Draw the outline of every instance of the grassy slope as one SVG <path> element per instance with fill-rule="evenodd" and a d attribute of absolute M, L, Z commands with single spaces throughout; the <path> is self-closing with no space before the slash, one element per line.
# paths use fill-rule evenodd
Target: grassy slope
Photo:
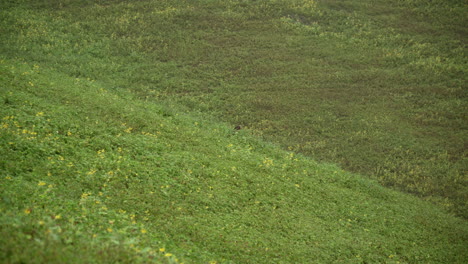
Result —
<path fill-rule="evenodd" d="M 385 189 L 373 182 L 343 171 L 332 165 L 318 164 L 310 159 L 287 152 L 252 137 L 245 131 L 234 133 L 231 129 L 200 114 L 188 113 L 179 107 L 154 98 L 140 99 L 134 95 L 135 90 L 145 94 L 151 81 L 180 89 L 185 85 L 196 85 L 197 79 L 182 80 L 167 75 L 185 71 L 167 57 L 145 66 L 145 58 L 127 47 L 132 40 L 104 35 L 91 35 L 101 31 L 82 32 L 83 28 L 104 27 L 104 23 L 79 18 L 86 13 L 95 19 L 110 19 L 112 11 L 117 22 L 131 14 L 131 5 L 115 3 L 106 7 L 91 5 L 73 18 L 66 9 L 85 7 L 69 5 L 53 14 L 49 9 L 8 7 L 4 11 L 0 86 L 2 99 L 0 111 L 1 123 L 1 210 L 0 227 L 2 255 L 0 259 L 10 262 L 119 262 L 139 261 L 205 263 L 210 261 L 243 263 L 300 262 L 404 262 L 461 263 L 466 261 L 467 222 L 446 214 L 436 207 L 409 196 Z M 159 74 L 145 75 L 155 66 Z M 261 23 L 251 22 L 253 27 L 262 27 Z M 178 50 L 171 47 L 169 55 Z M 180 0 L 179 5 L 189 5 Z M 163 13 L 171 13 L 168 7 Z"/>
<path fill-rule="evenodd" d="M 254 132 L 293 150 L 324 161 L 337 163 L 345 169 L 369 176 L 388 186 L 425 197 L 466 218 L 468 205 L 466 145 L 467 138 L 466 39 L 466 7 L 463 0 L 447 1 L 443 0 L 431 1 L 412 0 L 396 1 L 317 1 L 293 0 L 263 1 L 141 1 L 129 3 L 118 1 L 96 2 L 50 1 L 33 3 L 33 8 L 51 16 L 46 21 L 22 19 L 17 24 L 20 30 L 16 40 L 7 44 L 9 53 L 21 53 L 25 58 L 40 61 L 75 76 L 104 80 L 111 86 L 128 89 L 149 100 L 169 98 L 196 110 L 207 112 L 229 122 L 251 128 Z M 42 48 L 31 48 L 31 43 L 37 44 Z"/>
<path fill-rule="evenodd" d="M 317 159 L 339 163 L 343 168 L 368 175 L 389 186 L 426 197 L 441 204 L 460 215 L 467 217 L 467 166 L 466 153 L 467 129 L 466 48 L 466 8 L 461 1 L 399 1 L 399 5 L 392 1 L 321 1 L 316 5 L 289 4 L 279 1 L 275 5 L 257 6 L 264 17 L 248 14 L 253 6 L 237 6 L 238 17 L 220 20 L 225 15 L 222 10 L 197 17 L 194 21 L 212 20 L 217 22 L 211 28 L 214 33 L 200 37 L 204 44 L 209 46 L 210 54 L 176 53 L 173 59 L 195 73 L 189 77 L 192 82 L 189 89 L 171 87 L 169 91 L 186 104 L 196 109 L 205 108 L 232 122 L 247 126 L 269 139 L 280 143 L 285 147 L 311 156 Z M 200 43 L 174 42 L 187 50 L 204 51 Z M 192 39 L 197 37 L 190 34 L 198 27 L 206 27 L 194 23 L 181 29 Z"/>
<path fill-rule="evenodd" d="M 238 263 L 302 262 L 312 260 L 319 262 L 441 262 L 460 263 L 467 259 L 466 250 L 467 226 L 465 221 L 454 218 L 425 202 L 381 187 L 376 183 L 327 165 L 278 149 L 241 132 L 235 133 L 225 126 L 156 104 L 135 99 L 129 94 L 108 91 L 100 83 L 68 77 L 42 66 L 6 60 L 2 63 L 2 149 L 2 212 L 1 223 L 3 260 L 47 263 L 110 261 L 127 261 L 138 256 L 147 261 L 152 255 L 158 261 L 170 260 L 157 251 L 162 248 L 187 262 L 198 263 L 229 260 Z"/>

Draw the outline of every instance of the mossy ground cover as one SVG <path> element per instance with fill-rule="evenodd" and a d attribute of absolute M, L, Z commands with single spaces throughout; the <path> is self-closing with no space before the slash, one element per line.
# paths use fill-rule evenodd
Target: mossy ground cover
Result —
<path fill-rule="evenodd" d="M 0 109 L 1 259 L 5 263 L 306 263 L 466 263 L 467 223 L 440 208 L 411 196 L 381 187 L 378 183 L 330 164 L 319 163 L 312 158 L 281 149 L 251 134 L 296 136 L 307 137 L 304 128 L 321 117 L 322 140 L 304 146 L 330 146 L 329 139 L 348 130 L 343 124 L 353 124 L 362 142 L 382 142 L 406 152 L 415 139 L 401 136 L 419 127 L 402 122 L 400 108 L 412 100 L 429 100 L 453 115 L 438 139 L 463 143 L 465 136 L 463 118 L 459 112 L 464 106 L 460 72 L 463 58 L 456 57 L 458 26 L 447 29 L 442 19 L 439 30 L 450 30 L 453 48 L 442 54 L 435 39 L 432 53 L 451 55 L 443 57 L 446 63 L 432 65 L 444 74 L 433 73 L 397 60 L 394 68 L 389 68 L 388 61 L 374 61 L 381 48 L 362 47 L 365 37 L 348 40 L 365 18 L 384 16 L 386 22 L 400 25 L 393 13 L 344 1 L 329 2 L 327 6 L 308 1 L 82 1 L 21 1 L 2 4 L 1 19 Z M 445 185 L 458 191 L 447 203 L 458 203 L 457 212 L 463 212 L 463 155 L 453 152 L 445 168 L 438 165 L 441 174 L 455 179 Z M 398 73 L 403 70 L 430 88 L 429 79 L 441 86 L 428 98 L 406 88 L 406 80 Z M 369 94 L 363 84 L 365 80 L 378 97 L 387 92 L 404 101 L 360 97 L 361 104 L 354 103 L 354 93 Z M 336 108 L 346 116 L 351 108 L 360 119 L 334 118 Z M 424 14 L 437 14 L 414 1 L 405 1 Z M 318 115 L 301 116 L 307 100 Z M 399 174 L 395 169 L 393 183 L 411 187 Z M 377 166 L 384 166 L 380 157 L 361 152 Z M 270 115 L 286 114 L 280 127 L 275 118 L 267 118 L 261 114 Z M 373 33 L 377 25 L 362 28 L 362 36 Z M 233 131 L 233 124 L 241 124 L 252 129 Z M 397 153 L 388 152 L 388 159 L 402 158 Z M 399 138 L 384 133 L 390 126 Z M 349 103 L 343 105 L 343 92 L 348 92 Z M 412 184 L 419 186 L 425 183 L 416 177 Z M 336 148 L 332 152 L 344 157 L 346 153 Z M 307 89 L 303 79 L 313 87 L 326 90 Z M 232 123 L 227 125 L 216 119 L 222 117 Z M 329 14 L 342 15 L 336 22 Z M 382 73 L 388 73 L 382 79 L 374 80 Z M 395 14 L 406 14 L 396 7 Z M 429 174 L 425 179 L 434 187 Z M 319 48 L 309 49 L 305 42 Z M 297 151 L 297 145 L 285 143 Z M 423 156 L 412 153 L 422 162 Z"/>

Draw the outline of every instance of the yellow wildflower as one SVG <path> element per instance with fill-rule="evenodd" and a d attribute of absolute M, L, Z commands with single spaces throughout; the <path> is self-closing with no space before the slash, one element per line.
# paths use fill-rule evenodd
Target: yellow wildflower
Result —
<path fill-rule="evenodd" d="M 267 167 L 273 166 L 274 164 L 273 160 L 269 158 L 266 158 L 263 160 L 263 164 Z"/>
<path fill-rule="evenodd" d="M 40 181 L 38 184 L 38 186 L 44 186 L 47 184 L 43 181 Z"/>

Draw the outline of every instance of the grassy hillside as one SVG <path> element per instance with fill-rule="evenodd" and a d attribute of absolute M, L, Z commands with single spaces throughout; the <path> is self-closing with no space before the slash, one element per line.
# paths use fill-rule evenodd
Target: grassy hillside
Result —
<path fill-rule="evenodd" d="M 3 263 L 78 263 L 110 262 L 215 263 L 302 263 L 306 262 L 329 263 L 387 262 L 392 263 L 461 263 L 466 260 L 467 224 L 418 199 L 380 187 L 377 183 L 343 171 L 335 166 L 317 163 L 307 158 L 287 152 L 252 137 L 242 131 L 234 132 L 231 128 L 162 104 L 151 103 L 136 99 L 130 93 L 109 91 L 104 84 L 62 74 L 46 66 L 4 59 L 2 63 L 1 152 L 1 257 Z"/>
<path fill-rule="evenodd" d="M 250 133 L 278 134 L 278 139 L 288 130 L 293 141 L 296 136 L 287 127 L 268 130 L 258 124 L 268 124 L 258 110 L 277 115 L 301 106 L 301 100 L 290 103 L 292 97 L 317 100 L 308 93 L 294 95 L 304 78 L 312 87 L 328 87 L 330 94 L 342 93 L 322 78 L 328 74 L 330 82 L 337 76 L 347 85 L 352 72 L 336 72 L 340 66 L 358 72 L 350 63 L 359 56 L 349 43 L 339 41 L 341 32 L 350 27 L 345 22 L 336 31 L 326 30 L 330 42 L 321 39 L 305 21 L 312 12 L 324 11 L 317 19 L 339 12 L 374 12 L 361 5 L 330 1 L 326 7 L 306 1 L 21 1 L 2 2 L 0 12 L 0 224 L 0 259 L 2 263 L 302 263 L 464 263 L 467 259 L 468 226 L 465 220 L 452 216 L 439 207 L 414 197 L 381 187 L 377 182 L 268 143 Z M 458 212 L 463 212 L 462 202 L 455 203 L 464 196 L 463 155 L 451 160 L 459 184 L 446 184 L 459 192 L 446 203 L 458 205 Z M 446 129 L 443 135 L 453 133 L 455 140 L 463 140 L 464 124 L 454 115 L 461 128 Z M 342 107 L 341 100 L 322 102 L 319 112 Z M 453 89 L 457 94 L 442 100 L 459 100 L 453 111 L 463 108 L 462 89 Z M 289 83 L 290 98 L 280 94 L 282 84 Z M 247 125 L 254 130 L 232 130 L 233 124 Z M 322 49 L 310 50 L 303 46 L 305 39 Z M 297 62 L 302 60 L 316 70 L 313 74 Z M 260 114 L 257 126 L 245 120 Z M 362 116 L 362 124 L 379 119 L 377 110 L 375 120 Z M 226 118 L 231 124 L 220 123 L 214 116 Z M 363 152 L 362 156 L 375 157 L 375 165 L 379 167 L 379 158 Z M 341 55 L 331 51 L 333 46 L 340 47 Z M 415 70 L 414 74 L 424 80 L 428 77 Z M 340 123 L 328 122 L 330 131 Z M 308 121 L 297 114 L 297 120 Z M 454 75 L 454 83 L 462 77 Z M 388 109 L 376 107 L 386 114 Z M 285 102 L 270 102 L 282 98 Z"/>
<path fill-rule="evenodd" d="M 468 205 L 466 145 L 467 140 L 466 37 L 466 6 L 464 1 L 409 1 L 347 1 L 264 0 L 260 1 L 33 1 L 22 1 L 29 4 L 28 10 L 3 12 L 2 33 L 7 36 L 1 40 L 3 53 L 46 64 L 72 76 L 104 81 L 114 89 L 129 89 L 146 100 L 171 99 L 196 111 L 204 111 L 232 124 L 247 127 L 268 140 L 280 143 L 284 148 L 305 154 L 319 160 L 341 164 L 342 168 L 369 176 L 382 184 L 425 197 L 466 218 Z M 3 3 L 6 8 L 14 4 Z"/>

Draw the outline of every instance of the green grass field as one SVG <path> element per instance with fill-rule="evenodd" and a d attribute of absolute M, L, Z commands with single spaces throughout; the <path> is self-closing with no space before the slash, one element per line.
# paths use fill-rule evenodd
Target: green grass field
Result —
<path fill-rule="evenodd" d="M 467 8 L 464 1 L 368 1 L 243 0 L 235 1 L 159 1 L 153 0 L 131 1 L 22 1 L 0 2 L 0 237 L 0 263 L 464 263 L 468 261 L 467 153 L 466 20 Z"/>

